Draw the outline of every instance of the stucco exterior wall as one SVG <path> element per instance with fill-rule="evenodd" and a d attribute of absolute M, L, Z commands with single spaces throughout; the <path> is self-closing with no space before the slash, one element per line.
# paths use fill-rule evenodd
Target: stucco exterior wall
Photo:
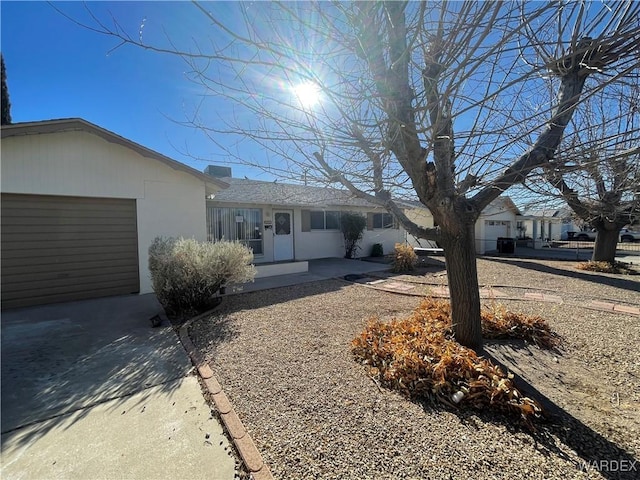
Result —
<path fill-rule="evenodd" d="M 307 260 L 319 258 L 329 258 L 344 257 L 344 242 L 342 234 L 339 230 L 314 230 L 307 232 L 302 231 L 302 213 L 303 208 L 294 208 L 294 254 L 296 260 Z M 332 211 L 341 210 L 338 208 L 331 208 Z"/>
<path fill-rule="evenodd" d="M 140 293 L 152 292 L 148 266 L 148 247 L 156 236 L 192 237 L 201 240 L 206 240 L 205 199 L 205 182 L 185 172 L 178 171 L 156 160 L 145 157 L 123 146 L 111 143 L 95 135 L 80 131 L 65 132 L 8 137 L 2 140 L 1 192 L 42 195 L 55 195 L 136 199 L 138 215 L 138 243 L 140 286 Z"/>
<path fill-rule="evenodd" d="M 427 208 L 413 208 L 415 209 L 406 210 L 405 213 L 408 218 L 415 223 L 420 226 L 427 228 L 434 227 L 434 222 L 433 217 Z M 418 239 L 407 233 L 407 243 L 413 247 L 428 246 L 433 243 Z"/>
<path fill-rule="evenodd" d="M 497 240 L 498 236 L 506 236 L 511 238 L 515 238 L 517 234 L 516 229 L 516 216 L 514 212 L 510 210 L 505 210 L 491 205 L 485 209 L 477 220 L 475 229 L 476 235 L 476 253 L 483 254 L 488 251 L 496 250 Z M 485 221 L 490 221 L 509 222 L 506 232 L 500 235 L 496 234 L 492 229 L 487 227 Z"/>
<path fill-rule="evenodd" d="M 492 234 L 485 226 L 485 220 L 502 221 L 510 221 L 509 236 L 515 237 L 516 217 L 514 212 L 492 204 L 483 211 L 476 223 L 474 228 L 475 238 L 476 253 L 483 254 L 487 251 L 496 249 L 497 236 Z M 434 227 L 434 222 L 433 218 L 427 208 L 422 209 L 418 208 L 406 212 L 407 216 L 417 224 L 426 227 Z M 408 234 L 408 243 L 414 246 L 419 246 L 418 241 Z"/>
<path fill-rule="evenodd" d="M 341 232 L 337 230 L 324 231 L 320 230 L 313 230 L 309 232 L 303 232 L 301 228 L 302 223 L 301 214 L 302 208 L 296 208 L 294 213 L 295 219 L 295 255 L 297 260 L 307 260 L 320 258 L 343 257 L 345 253 L 344 240 Z M 395 229 L 377 229 L 369 230 L 365 229 L 363 237 L 355 254 L 356 257 L 362 257 L 369 256 L 373 245 L 377 243 L 382 244 L 384 254 L 392 253 L 396 243 L 404 243 L 406 235 L 402 228 Z M 350 211 L 360 213 L 365 216 L 367 212 L 375 212 L 374 208 L 327 208 L 326 210 Z"/>
<path fill-rule="evenodd" d="M 302 210 L 322 210 L 321 208 L 280 206 L 276 205 L 216 202 L 215 198 L 208 202 L 208 206 L 219 207 L 244 208 L 258 208 L 262 210 L 263 222 L 262 234 L 264 255 L 256 255 L 253 260 L 256 264 L 274 262 L 274 230 L 264 228 L 264 223 L 269 223 L 273 221 L 274 211 L 293 211 L 294 253 L 294 260 L 308 260 L 320 258 L 342 258 L 345 253 L 343 236 L 339 230 L 322 230 L 302 231 Z M 360 243 L 360 247 L 356 253 L 356 257 L 369 256 L 373 245 L 381 242 L 385 254 L 393 252 L 395 243 L 404 243 L 406 239 L 406 234 L 403 228 L 397 229 L 382 229 L 366 230 Z M 368 212 L 373 212 L 374 208 L 369 209 L 352 207 L 348 208 L 331 207 L 324 210 L 361 212 L 364 216 Z"/>

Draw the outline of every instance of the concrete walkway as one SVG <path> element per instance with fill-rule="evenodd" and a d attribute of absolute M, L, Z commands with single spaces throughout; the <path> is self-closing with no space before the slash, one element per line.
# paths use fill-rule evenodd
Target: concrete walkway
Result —
<path fill-rule="evenodd" d="M 403 274 L 394 274 L 390 272 L 390 265 L 371 261 L 352 260 L 337 258 L 309 260 L 309 269 L 308 273 L 293 274 L 257 279 L 254 283 L 244 284 L 241 289 L 229 293 L 245 293 L 273 288 L 277 288 L 334 278 L 343 278 L 347 275 L 354 275 L 353 281 L 368 287 L 393 293 L 416 296 L 431 296 L 449 298 L 449 292 L 447 287 L 424 284 L 414 281 L 404 281 Z M 509 297 L 496 288 L 480 288 L 481 298 L 496 298 L 563 303 L 563 299 L 556 295 L 538 293 L 533 286 L 530 291 L 521 294 L 516 297 Z M 619 313 L 640 316 L 640 308 L 636 305 L 607 303 L 597 300 L 584 303 L 585 308 Z M 566 257 L 566 252 L 557 252 L 547 249 L 543 251 L 530 249 L 534 254 L 527 256 L 528 250 L 521 257 L 519 248 L 516 255 L 499 255 L 506 258 L 536 258 L 554 260 L 571 260 Z M 444 256 L 422 257 L 423 264 L 444 267 Z M 632 252 L 629 256 L 632 263 L 640 263 L 640 256 Z"/>
<path fill-rule="evenodd" d="M 50 479 L 55 478 L 88 479 L 101 478 L 172 479 L 179 478 L 234 479 L 235 461 L 220 424 L 205 401 L 188 357 L 170 326 L 152 329 L 148 319 L 162 311 L 154 295 L 116 297 L 2 312 L 2 389 L 1 393 L 2 461 L 1 478 L 6 479 Z"/>
<path fill-rule="evenodd" d="M 372 272 L 387 270 L 390 266 L 383 264 L 365 261 L 339 258 L 328 258 L 324 259 L 309 260 L 309 271 L 305 273 L 292 274 L 261 278 L 255 280 L 254 282 L 245 284 L 228 293 L 243 293 L 275 288 L 290 286 L 340 277 L 350 274 L 364 274 Z"/>
<path fill-rule="evenodd" d="M 364 274 L 375 272 L 388 271 L 390 266 L 386 264 L 369 261 L 336 258 L 309 260 L 309 271 L 305 273 L 292 274 L 256 279 L 254 282 L 226 290 L 228 294 L 252 292 L 266 289 L 283 287 L 340 277 L 350 274 Z M 583 249 L 579 251 L 564 249 L 535 249 L 523 247 L 518 247 L 515 254 L 499 254 L 495 252 L 489 252 L 483 256 L 509 258 L 524 258 L 554 260 L 576 261 L 576 257 L 581 261 L 589 260 L 593 251 Z M 635 264 L 640 263 L 640 252 L 630 251 L 619 251 L 616 260 Z M 430 256 L 424 258 L 427 263 L 444 266 L 444 256 Z"/>

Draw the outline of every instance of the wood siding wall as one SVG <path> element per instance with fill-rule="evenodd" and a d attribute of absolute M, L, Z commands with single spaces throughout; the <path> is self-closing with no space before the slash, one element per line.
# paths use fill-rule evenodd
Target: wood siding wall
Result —
<path fill-rule="evenodd" d="M 2 309 L 139 292 L 140 287 L 138 265 L 136 200 L 14 194 L 1 194 L 1 289 Z"/>

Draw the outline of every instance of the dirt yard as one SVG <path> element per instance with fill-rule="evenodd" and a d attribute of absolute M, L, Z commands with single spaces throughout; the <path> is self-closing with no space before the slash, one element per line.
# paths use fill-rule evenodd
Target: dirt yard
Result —
<path fill-rule="evenodd" d="M 572 262 L 506 259 L 482 259 L 478 261 L 480 283 L 504 295 L 499 301 L 512 310 L 543 316 L 564 341 L 561 351 L 549 352 L 518 342 L 486 342 L 487 352 L 519 376 L 518 387 L 547 406 L 549 419 L 538 424 L 537 432 L 527 432 L 515 420 L 489 411 L 462 411 L 413 402 L 392 391 L 380 389 L 351 356 L 349 344 L 373 315 L 385 320 L 406 315 L 419 303 L 419 297 L 386 292 L 339 280 L 334 280 L 228 297 L 215 314 L 192 325 L 191 338 L 205 352 L 214 371 L 277 479 L 441 479 L 445 478 L 508 479 L 640 478 L 640 316 L 587 309 L 593 300 L 629 306 L 640 306 L 640 278 L 576 271 Z M 434 267 L 414 275 L 395 278 L 428 290 L 447 281 L 442 270 Z"/>

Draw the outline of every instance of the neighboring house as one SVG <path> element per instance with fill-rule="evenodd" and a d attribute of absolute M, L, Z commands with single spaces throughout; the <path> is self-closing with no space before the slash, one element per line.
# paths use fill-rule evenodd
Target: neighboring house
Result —
<path fill-rule="evenodd" d="M 333 257 L 344 257 L 345 252 L 343 236 L 340 230 L 340 215 L 344 212 L 355 212 L 367 217 L 367 226 L 356 256 L 368 256 L 374 244 L 381 243 L 385 254 L 392 252 L 396 242 L 405 243 L 405 232 L 385 210 L 366 201 L 355 197 L 346 191 L 330 188 L 233 178 L 230 168 L 211 166 L 205 170 L 229 184 L 229 188 L 215 194 L 207 203 L 207 231 L 209 241 L 228 240 L 239 241 L 252 248 L 256 264 L 268 262 L 281 262 Z"/>
<path fill-rule="evenodd" d="M 516 217 L 521 213 L 509 197 L 504 196 L 496 199 L 482 212 L 475 225 L 476 253 L 483 254 L 488 251 L 496 250 L 498 237 L 515 237 Z M 407 217 L 419 225 L 425 227 L 434 227 L 434 218 L 427 208 L 414 201 L 413 207 L 405 211 Z M 409 244 L 415 247 L 435 247 L 435 242 L 422 239 L 417 239 L 408 234 L 407 239 Z"/>
<path fill-rule="evenodd" d="M 511 238 L 515 238 L 517 231 L 517 217 L 520 212 L 509 196 L 501 196 L 490 203 L 482 212 L 475 225 L 476 245 L 476 253 L 483 254 L 488 251 L 493 251 L 497 249 L 497 239 L 502 237 Z"/>
<path fill-rule="evenodd" d="M 525 211 L 518 219 L 518 238 L 532 240 L 532 246 L 535 248 L 548 244 L 548 242 L 561 239 L 563 230 L 563 215 L 561 209 L 542 209 L 533 211 Z"/>
<path fill-rule="evenodd" d="M 577 218 L 573 211 L 567 208 L 559 209 L 559 216 L 562 220 L 561 230 L 560 235 L 560 240 L 570 240 L 574 234 L 583 230 L 586 226 L 585 222 Z"/>
<path fill-rule="evenodd" d="M 2 216 L 1 246 L 2 308 L 9 308 L 130 293 L 147 293 L 152 291 L 148 267 L 148 247 L 156 236 L 182 236 L 206 240 L 206 197 L 226 187 L 224 183 L 167 157 L 81 119 L 61 119 L 2 126 L 1 198 Z"/>

